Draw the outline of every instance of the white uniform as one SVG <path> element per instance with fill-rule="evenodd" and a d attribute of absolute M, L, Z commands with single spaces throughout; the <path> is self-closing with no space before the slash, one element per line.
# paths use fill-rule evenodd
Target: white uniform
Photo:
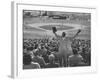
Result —
<path fill-rule="evenodd" d="M 72 52 L 71 43 L 72 43 L 70 38 L 68 37 L 66 37 L 64 38 L 61 37 L 57 39 L 59 39 L 59 53 L 62 54 L 67 54 L 68 52 L 68 54 Z"/>
<path fill-rule="evenodd" d="M 61 66 L 66 66 L 64 67 L 68 66 L 68 62 L 67 64 L 68 60 L 68 56 L 72 54 L 72 50 L 71 45 L 73 37 L 74 38 L 78 35 L 81 30 L 79 30 L 76 34 L 75 36 L 71 37 L 64 37 L 58 36 L 55 32 L 55 35 L 57 38 L 59 42 L 59 51 L 57 55 L 59 59 L 60 63 Z M 62 64 L 63 62 L 63 65 Z"/>
<path fill-rule="evenodd" d="M 61 62 L 60 61 L 61 66 L 63 61 L 63 67 L 65 65 L 66 67 L 67 61 L 68 56 L 72 53 L 71 42 L 72 44 L 71 39 L 72 38 L 66 37 L 62 38 L 64 37 L 57 37 L 59 42 L 59 49 L 58 56 Z"/>

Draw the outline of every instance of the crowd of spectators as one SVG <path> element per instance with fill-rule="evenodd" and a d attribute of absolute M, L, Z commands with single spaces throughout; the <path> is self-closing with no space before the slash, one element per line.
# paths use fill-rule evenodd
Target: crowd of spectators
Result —
<path fill-rule="evenodd" d="M 49 68 L 64 67 L 64 65 L 61 66 L 59 63 L 59 60 L 55 54 L 55 53 L 57 54 L 59 46 L 59 44 L 58 40 L 57 40 L 53 38 L 53 39 L 46 38 L 44 39 L 23 39 L 23 69 L 32 69 L 45 68 Z M 75 39 L 72 41 L 71 48 L 72 46 L 72 51 L 73 53 L 68 56 L 67 63 L 65 63 L 69 65 L 67 67 L 83 66 L 90 66 L 91 64 L 91 41 L 89 40 Z"/>

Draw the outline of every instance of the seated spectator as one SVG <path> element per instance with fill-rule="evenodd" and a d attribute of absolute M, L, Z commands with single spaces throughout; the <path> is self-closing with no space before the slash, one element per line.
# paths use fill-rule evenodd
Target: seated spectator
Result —
<path fill-rule="evenodd" d="M 23 69 L 36 69 L 40 68 L 40 65 L 38 63 L 32 62 L 31 56 L 27 54 L 26 53 L 23 57 Z"/>
<path fill-rule="evenodd" d="M 72 66 L 90 66 L 91 64 L 91 42 L 90 40 L 78 39 L 74 39 L 71 45 L 73 52 L 73 53 L 66 56 L 69 57 L 65 60 L 62 59 L 64 58 L 60 58 L 61 56 L 62 55 L 58 55 L 59 47 L 59 43 L 57 39 L 56 38 L 51 40 L 49 37 L 47 38 L 30 39 L 28 38 L 27 40 L 27 38 L 23 40 L 24 44 L 23 42 L 23 55 L 30 55 L 32 59 L 32 60 L 34 64 L 34 61 L 39 64 L 42 68 L 45 68 L 46 63 L 48 63 L 48 66 L 52 62 L 52 63 L 56 63 L 55 62 L 60 64 L 61 67 L 64 67 L 64 65 L 69 66 L 67 65 Z M 54 62 L 53 62 L 49 60 L 49 55 L 50 55 L 53 54 L 54 56 Z M 67 62 L 65 62 L 67 64 L 62 64 L 67 60 Z M 35 50 L 39 50 L 35 53 L 34 52 Z M 25 66 L 27 65 L 23 64 L 25 68 Z M 76 52 L 77 54 L 74 53 Z M 78 51 L 75 51 L 76 50 Z M 32 65 L 32 62 L 31 63 Z"/>
<path fill-rule="evenodd" d="M 43 58 L 43 56 L 42 58 L 39 54 L 39 50 L 38 52 L 37 48 L 34 52 L 34 56 L 32 60 L 34 62 L 40 63 L 39 64 L 41 68 L 44 68 L 46 64 Z"/>
<path fill-rule="evenodd" d="M 32 57 L 33 55 L 33 47 L 28 47 L 27 50 L 27 54 L 31 55 Z"/>
<path fill-rule="evenodd" d="M 49 61 L 47 52 L 46 48 L 42 47 L 40 50 L 40 52 L 45 62 L 48 63 Z"/>
<path fill-rule="evenodd" d="M 59 67 L 59 64 L 57 63 L 55 63 L 55 57 L 52 53 L 50 56 L 49 54 L 49 62 L 46 66 L 46 68 L 54 68 Z"/>
<path fill-rule="evenodd" d="M 79 55 L 76 49 L 73 49 L 73 55 L 69 56 L 68 61 L 68 65 L 72 67 L 75 66 L 81 66 L 82 64 L 82 67 L 84 63 L 82 62 L 83 58 L 80 54 Z"/>

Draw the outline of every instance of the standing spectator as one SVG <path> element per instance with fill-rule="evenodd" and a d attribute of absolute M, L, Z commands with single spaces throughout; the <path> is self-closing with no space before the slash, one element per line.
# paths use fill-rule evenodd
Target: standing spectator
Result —
<path fill-rule="evenodd" d="M 68 59 L 68 55 L 72 53 L 72 48 L 71 47 L 72 41 L 76 36 L 77 38 L 78 34 L 82 31 L 79 29 L 76 34 L 72 37 L 66 36 L 66 33 L 64 32 L 63 31 L 62 36 L 57 35 L 56 31 L 57 33 L 56 27 L 53 27 L 52 29 L 54 34 L 59 41 L 59 50 L 58 54 L 59 56 L 60 66 L 64 66 L 64 67 L 68 66 L 67 63 L 68 65 L 67 61 L 68 63 L 67 59 L 68 61 L 67 57 Z M 62 63 L 63 61 L 63 65 Z"/>

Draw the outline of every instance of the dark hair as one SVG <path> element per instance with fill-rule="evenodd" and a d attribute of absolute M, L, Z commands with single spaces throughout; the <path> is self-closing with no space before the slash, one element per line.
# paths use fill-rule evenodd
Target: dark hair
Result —
<path fill-rule="evenodd" d="M 74 55 L 78 54 L 78 53 L 77 49 L 73 49 L 73 53 Z"/>
<path fill-rule="evenodd" d="M 34 56 L 35 56 L 39 55 L 39 51 L 37 50 L 33 52 Z"/>
<path fill-rule="evenodd" d="M 64 32 L 62 32 L 62 37 L 65 37 L 66 35 L 66 33 Z"/>
<path fill-rule="evenodd" d="M 31 64 L 32 59 L 30 55 L 26 54 L 23 56 L 23 63 L 24 65 L 28 65 Z"/>
<path fill-rule="evenodd" d="M 55 58 L 54 54 L 52 53 L 49 55 L 49 59 L 50 63 L 54 62 Z"/>
<path fill-rule="evenodd" d="M 57 31 L 56 27 L 52 27 L 53 33 L 57 32 Z"/>
<path fill-rule="evenodd" d="M 28 46 L 27 51 L 32 51 L 33 49 L 33 47 L 29 47 Z"/>

